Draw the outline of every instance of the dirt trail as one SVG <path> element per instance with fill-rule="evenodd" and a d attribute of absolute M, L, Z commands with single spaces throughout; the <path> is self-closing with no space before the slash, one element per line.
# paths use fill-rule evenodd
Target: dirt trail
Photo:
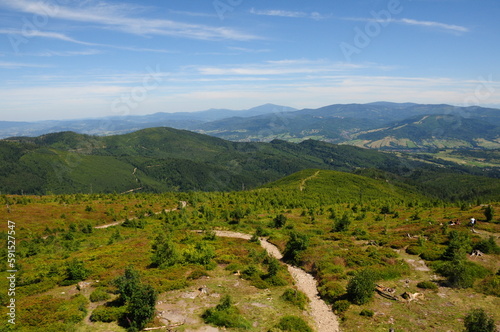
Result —
<path fill-rule="evenodd" d="M 299 190 L 302 191 L 306 188 L 305 187 L 306 182 L 318 176 L 320 172 L 321 171 L 316 171 L 314 174 L 302 180 L 302 181 L 299 187 Z"/>
<path fill-rule="evenodd" d="M 316 324 L 316 332 L 335 332 L 339 331 L 339 326 L 337 318 L 328 305 L 318 296 L 317 283 L 313 276 L 296 267 L 286 264 L 289 272 L 295 281 L 298 289 L 307 295 L 310 301 L 309 305 L 310 307 L 309 313 L 313 318 Z M 269 255 L 278 259 L 282 259 L 283 256 L 277 247 L 269 242 L 264 238 L 260 238 L 261 246 L 267 251 Z M 251 239 L 251 235 L 235 232 L 227 231 L 215 231 L 217 236 L 224 237 L 238 238 L 247 240 Z"/>

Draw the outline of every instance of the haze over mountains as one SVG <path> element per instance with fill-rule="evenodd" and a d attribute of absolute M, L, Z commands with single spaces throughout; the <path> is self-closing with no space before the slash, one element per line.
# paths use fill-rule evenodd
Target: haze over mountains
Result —
<path fill-rule="evenodd" d="M 95 135 L 110 135 L 127 133 L 146 128 L 163 126 L 194 131 L 234 141 L 261 141 L 268 142 L 277 138 L 298 143 L 309 138 L 334 143 L 342 143 L 377 149 L 395 149 L 400 150 L 438 148 L 500 148 L 500 109 L 477 107 L 460 107 L 442 104 L 438 105 L 428 105 L 409 103 L 376 102 L 367 104 L 335 104 L 316 109 L 297 110 L 290 107 L 268 104 L 241 111 L 221 109 L 212 109 L 200 112 L 160 113 L 142 116 L 120 116 L 95 119 L 31 122 L 0 122 L 0 138 L 19 136 L 36 136 L 53 132 L 67 131 Z"/>

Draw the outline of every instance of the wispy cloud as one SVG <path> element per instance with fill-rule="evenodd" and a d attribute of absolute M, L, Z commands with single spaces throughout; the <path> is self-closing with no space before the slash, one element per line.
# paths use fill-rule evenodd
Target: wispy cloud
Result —
<path fill-rule="evenodd" d="M 35 56 L 48 57 L 59 56 L 63 57 L 70 56 L 84 56 L 102 54 L 103 52 L 98 50 L 92 49 L 88 49 L 90 50 L 74 51 L 58 51 L 48 50 L 37 53 L 29 54 L 23 54 L 26 55 Z"/>
<path fill-rule="evenodd" d="M 5 69 L 10 69 L 29 68 L 44 68 L 51 67 L 48 65 L 36 64 L 28 63 L 10 62 L 0 61 L 0 68 Z"/>
<path fill-rule="evenodd" d="M 359 17 L 350 17 L 346 18 L 341 19 L 355 21 L 374 22 L 378 22 L 382 24 L 386 24 L 390 23 L 401 24 L 424 27 L 442 30 L 449 32 L 460 33 L 464 33 L 469 32 L 469 28 L 463 26 L 443 23 L 439 22 L 418 20 L 406 18 L 396 19 L 393 18 L 389 19 L 362 18 Z"/>
<path fill-rule="evenodd" d="M 139 35 L 159 35 L 180 37 L 205 40 L 249 40 L 258 39 L 259 37 L 233 29 L 224 27 L 214 27 L 205 25 L 185 23 L 171 20 L 159 19 L 148 19 L 132 17 L 132 11 L 126 6 L 122 6 L 112 5 L 105 2 L 100 2 L 96 5 L 83 6 L 78 8 L 66 6 L 58 5 L 53 6 L 44 2 L 36 2 L 29 0 L 22 0 L 12 1 L 0 0 L 0 6 L 8 7 L 15 10 L 36 15 L 48 16 L 54 18 L 72 21 L 91 23 L 97 24 L 104 27 L 127 33 Z"/>
<path fill-rule="evenodd" d="M 25 38 L 31 38 L 36 37 L 54 39 L 73 43 L 85 45 L 90 46 L 96 46 L 97 44 L 81 41 L 70 37 L 64 34 L 56 32 L 33 30 L 24 31 L 19 29 L 0 29 L 0 34 L 13 35 L 19 35 Z"/>
<path fill-rule="evenodd" d="M 248 53 L 264 53 L 271 52 L 271 50 L 269 49 L 254 49 L 239 47 L 228 47 L 228 49 L 241 52 Z"/>
<path fill-rule="evenodd" d="M 257 10 L 253 8 L 250 11 L 251 14 L 265 16 L 275 16 L 279 17 L 298 18 L 305 18 L 318 20 L 328 18 L 331 16 L 323 15 L 317 12 L 309 12 L 311 13 L 300 11 L 295 11 L 279 10 L 273 9 L 275 10 Z"/>
<path fill-rule="evenodd" d="M 355 64 L 339 62 L 332 62 L 324 60 L 292 59 L 278 60 L 268 61 L 261 63 L 247 64 L 232 66 L 205 66 L 195 67 L 195 69 L 200 75 L 243 76 L 268 76 L 291 75 L 297 75 L 325 73 L 348 71 L 371 68 L 379 68 L 378 64 Z"/>
<path fill-rule="evenodd" d="M 215 14 L 204 13 L 198 12 L 184 11 L 174 10 L 169 10 L 169 13 L 173 14 L 189 16 L 194 17 L 219 17 Z"/>
<path fill-rule="evenodd" d="M 426 27 L 435 28 L 451 31 L 462 33 L 468 32 L 469 30 L 467 27 L 456 25 L 442 23 L 438 22 L 428 21 L 420 21 L 412 19 L 402 18 L 404 19 L 395 20 L 396 23 L 400 23 L 410 25 L 422 26 Z"/>

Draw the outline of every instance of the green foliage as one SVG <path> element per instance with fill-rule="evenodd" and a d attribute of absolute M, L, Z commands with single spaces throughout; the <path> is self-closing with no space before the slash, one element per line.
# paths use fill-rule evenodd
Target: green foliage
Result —
<path fill-rule="evenodd" d="M 474 245 L 474 249 L 482 252 L 486 254 L 500 254 L 500 247 L 496 242 L 494 237 L 490 236 L 488 240 L 482 240 Z"/>
<path fill-rule="evenodd" d="M 278 214 L 273 220 L 275 229 L 276 228 L 280 228 L 284 227 L 287 221 L 287 217 L 285 215 L 281 214 Z"/>
<path fill-rule="evenodd" d="M 196 246 L 191 246 L 185 249 L 183 253 L 184 260 L 186 263 L 195 264 L 205 265 L 206 266 L 210 264 L 212 259 L 215 257 L 215 252 L 213 247 L 203 242 L 199 242 L 194 245 Z"/>
<path fill-rule="evenodd" d="M 180 251 L 177 246 L 170 237 L 161 231 L 154 241 L 152 248 L 153 251 L 152 260 L 153 265 L 157 266 L 162 268 L 174 265 L 180 261 L 181 257 Z"/>
<path fill-rule="evenodd" d="M 306 295 L 303 293 L 295 289 L 288 288 L 285 291 L 281 296 L 281 299 L 290 303 L 294 305 L 303 310 L 305 309 L 307 304 L 309 301 Z"/>
<path fill-rule="evenodd" d="M 202 315 L 202 317 L 205 323 L 221 327 L 231 328 L 250 329 L 251 325 L 240 313 L 236 307 L 232 305 L 232 300 L 230 296 L 226 294 L 221 300 L 219 304 L 214 308 L 207 309 Z"/>
<path fill-rule="evenodd" d="M 456 260 L 449 262 L 444 262 L 438 267 L 437 272 L 446 277 L 451 287 L 458 288 L 469 288 L 473 286 L 475 280 L 479 278 L 483 278 L 488 275 L 490 271 L 483 267 L 475 263 L 464 260 Z"/>
<path fill-rule="evenodd" d="M 347 231 L 351 222 L 349 214 L 346 211 L 341 218 L 337 220 L 336 221 L 334 225 L 334 231 L 337 232 L 342 232 Z"/>
<path fill-rule="evenodd" d="M 108 323 L 112 322 L 117 321 L 124 315 L 127 308 L 124 306 L 119 307 L 102 305 L 103 306 L 99 306 L 93 310 L 91 315 L 90 320 L 94 322 L 104 322 Z"/>
<path fill-rule="evenodd" d="M 75 258 L 71 261 L 67 263 L 66 272 L 66 280 L 71 281 L 77 283 L 75 282 L 81 281 L 86 279 L 90 273 L 90 271 L 89 270 L 85 268 L 85 266 L 84 262 Z"/>
<path fill-rule="evenodd" d="M 450 261 L 457 260 L 462 260 L 466 258 L 467 254 L 471 252 L 472 248 L 472 244 L 471 239 L 469 233 L 452 230 L 449 234 L 449 242 L 447 248 L 443 254 L 442 259 Z"/>
<path fill-rule="evenodd" d="M 297 332 L 311 332 L 315 331 L 301 318 L 296 316 L 292 316 L 288 315 L 290 316 L 285 316 L 281 318 L 279 322 L 274 328 L 278 329 L 282 331 Z"/>
<path fill-rule="evenodd" d="M 417 288 L 418 287 L 422 289 L 426 289 L 437 290 L 438 288 L 437 284 L 431 281 L 422 281 L 417 284 Z"/>
<path fill-rule="evenodd" d="M 369 317 L 373 317 L 374 315 L 374 311 L 372 310 L 367 309 L 363 309 L 360 313 L 359 315 L 362 316 Z"/>
<path fill-rule="evenodd" d="M 495 323 L 493 318 L 489 317 L 487 313 L 481 308 L 477 309 L 474 309 L 465 317 L 464 322 L 465 327 L 467 332 L 495 332 Z"/>
<path fill-rule="evenodd" d="M 490 205 L 489 205 L 485 207 L 483 212 L 487 222 L 489 222 L 493 220 L 495 212 L 493 207 Z"/>
<path fill-rule="evenodd" d="M 91 293 L 89 298 L 91 302 L 96 302 L 105 301 L 109 299 L 110 299 L 110 294 L 100 287 L 96 289 Z"/>
<path fill-rule="evenodd" d="M 495 296 L 500 297 L 500 275 L 496 275 L 490 276 L 481 281 L 481 282 L 478 286 L 478 290 L 487 295 L 491 295 Z"/>
<path fill-rule="evenodd" d="M 152 286 L 145 284 L 139 284 L 134 290 L 128 302 L 126 311 L 125 316 L 130 323 L 130 330 L 137 331 L 142 330 L 147 323 L 153 318 L 155 311 L 155 307 L 158 294 L 153 288 Z"/>
<path fill-rule="evenodd" d="M 114 283 L 117 286 L 121 301 L 126 305 L 124 316 L 129 326 L 129 330 L 134 331 L 141 330 L 152 318 L 154 314 L 157 296 L 157 293 L 152 286 L 142 283 L 140 279 L 139 272 L 132 267 L 128 267 L 123 275 L 117 278 Z"/>
<path fill-rule="evenodd" d="M 347 286 L 347 295 L 350 301 L 355 304 L 360 305 L 364 304 L 368 302 L 372 299 L 374 293 L 375 287 L 375 280 L 376 276 L 374 272 L 368 269 L 364 269 L 356 273 L 353 278 L 352 277 Z"/>
<path fill-rule="evenodd" d="M 351 304 L 348 300 L 338 300 L 333 303 L 332 308 L 335 313 L 341 315 L 346 312 L 349 308 Z"/>
<path fill-rule="evenodd" d="M 139 272 L 132 267 L 127 267 L 123 275 L 119 277 L 114 280 L 114 284 L 117 286 L 121 299 L 123 303 L 129 302 L 134 292 L 138 287 L 140 283 L 140 277 Z"/>
<path fill-rule="evenodd" d="M 339 282 L 333 281 L 328 281 L 320 286 L 318 289 L 320 296 L 326 301 L 330 303 L 332 303 L 336 301 L 341 295 L 345 294 L 346 290 L 344 286 L 342 286 Z"/>
<path fill-rule="evenodd" d="M 299 257 L 300 253 L 307 249 L 309 245 L 309 239 L 307 235 L 299 233 L 293 231 L 290 233 L 290 237 L 286 245 L 283 255 L 283 259 L 293 264 L 299 264 Z"/>

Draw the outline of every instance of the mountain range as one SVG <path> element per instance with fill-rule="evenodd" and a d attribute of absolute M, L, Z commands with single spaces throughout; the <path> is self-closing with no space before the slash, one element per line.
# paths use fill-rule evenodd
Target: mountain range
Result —
<path fill-rule="evenodd" d="M 246 110 L 238 111 L 223 109 L 213 109 L 199 112 L 159 113 L 142 116 L 124 116 L 95 119 L 31 122 L 0 122 L 0 139 L 15 136 L 37 136 L 53 132 L 72 131 L 79 133 L 104 136 L 127 133 L 147 128 L 162 126 L 189 130 L 233 141 L 246 142 L 269 142 L 275 139 L 298 142 L 310 139 L 320 140 L 332 143 L 346 144 L 369 148 L 392 150 L 413 150 L 451 148 L 474 149 L 493 149 L 500 148 L 500 110 L 480 107 L 460 107 L 443 104 L 429 105 L 406 103 L 377 102 L 366 104 L 337 104 L 314 109 L 297 110 L 290 107 L 267 104 Z"/>

